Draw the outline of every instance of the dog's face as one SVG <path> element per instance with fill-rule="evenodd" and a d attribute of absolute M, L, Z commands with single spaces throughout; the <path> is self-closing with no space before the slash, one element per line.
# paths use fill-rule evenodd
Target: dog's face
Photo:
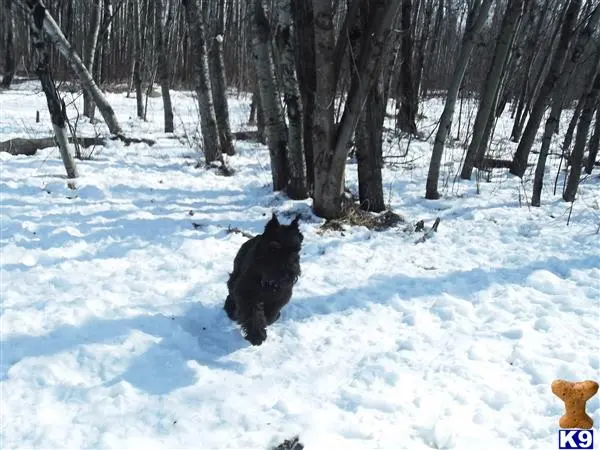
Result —
<path fill-rule="evenodd" d="M 285 285 L 293 285 L 297 280 L 300 274 L 299 255 L 303 239 L 303 236 L 298 227 L 299 215 L 288 225 L 281 225 L 274 213 L 272 218 L 266 225 L 259 244 L 257 255 L 259 262 L 262 288 L 276 290 Z"/>

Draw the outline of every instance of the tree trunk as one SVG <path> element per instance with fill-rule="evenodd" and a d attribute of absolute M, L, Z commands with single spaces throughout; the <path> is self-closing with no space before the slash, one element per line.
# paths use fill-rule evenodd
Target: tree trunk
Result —
<path fill-rule="evenodd" d="M 562 145 L 562 153 L 563 157 L 569 155 L 569 149 L 571 145 L 576 126 L 579 118 L 581 114 L 581 109 L 582 109 L 585 97 L 585 93 L 584 91 L 578 101 L 568 126 Z"/>
<path fill-rule="evenodd" d="M 141 76 L 143 56 L 142 35 L 142 30 L 140 20 L 141 10 L 139 4 L 140 0 L 133 0 L 134 10 L 134 18 L 133 16 L 134 24 L 134 60 L 133 77 L 136 95 L 136 110 L 138 118 L 143 119 L 144 117 L 144 108 L 142 84 L 142 80 Z"/>
<path fill-rule="evenodd" d="M 545 68 L 547 64 L 547 58 L 550 56 L 553 45 L 552 43 L 540 67 L 537 77 L 534 77 L 534 70 L 536 59 L 536 51 L 539 47 L 539 42 L 541 38 L 546 17 L 551 11 L 549 0 L 546 0 L 546 4 L 542 5 L 537 24 L 534 32 L 530 34 L 525 44 L 528 57 L 528 63 L 526 69 L 524 69 L 522 86 L 520 89 L 520 93 L 513 126 L 511 133 L 511 139 L 515 142 L 519 142 L 524 124 L 529 110 L 531 101 L 535 98 L 535 94 L 538 90 L 539 86 L 539 82 L 545 72 Z M 531 7 L 532 13 L 531 21 L 526 24 L 526 27 L 533 28 L 533 23 L 537 9 L 535 5 Z"/>
<path fill-rule="evenodd" d="M 291 199 L 304 199 L 308 197 L 308 191 L 304 148 L 302 106 L 296 73 L 294 48 L 295 44 L 292 23 L 291 0 L 279 0 L 278 22 L 276 34 L 281 62 L 283 95 L 286 107 L 288 122 L 287 154 L 289 182 L 286 192 Z"/>
<path fill-rule="evenodd" d="M 164 112 L 164 129 L 165 133 L 172 133 L 174 130 L 173 115 L 173 111 L 170 93 L 170 86 L 171 74 L 170 65 L 167 56 L 168 42 L 166 38 L 168 31 L 172 24 L 172 14 L 173 2 L 169 1 L 169 10 L 164 28 L 163 27 L 164 14 L 163 11 L 164 7 L 163 0 L 154 0 L 155 24 L 155 29 L 156 49 L 158 60 L 158 76 L 161 90 Z"/>
<path fill-rule="evenodd" d="M 437 199 L 441 197 L 438 191 L 438 184 L 441 162 L 446 139 L 450 130 L 457 98 L 475 42 L 475 38 L 483 26 L 487 19 L 492 0 L 484 0 L 481 2 L 477 1 L 470 10 L 460 52 L 455 67 L 453 76 L 448 91 L 444 109 L 441 116 L 436 135 L 426 183 L 426 193 L 425 197 L 428 199 Z"/>
<path fill-rule="evenodd" d="M 12 0 L 5 0 L 4 9 L 5 13 L 6 33 L 4 63 L 4 68 L 5 72 L 0 86 L 6 88 L 10 87 L 16 71 L 16 61 L 14 41 L 15 27 L 15 22 L 14 18 Z"/>
<path fill-rule="evenodd" d="M 600 106 L 598 106 L 596 110 L 595 124 L 594 131 L 589 141 L 588 152 L 588 158 L 585 167 L 585 171 L 587 175 L 591 174 L 599 151 L 600 137 Z"/>
<path fill-rule="evenodd" d="M 254 91 L 253 98 L 256 104 L 256 116 L 257 134 L 258 142 L 262 143 L 263 145 L 267 145 L 265 126 L 265 118 L 258 86 L 258 82 L 255 80 L 255 87 Z"/>
<path fill-rule="evenodd" d="M 335 143 L 334 111 L 336 94 L 334 57 L 335 43 L 335 35 L 333 19 L 334 12 L 331 0 L 312 0 L 315 52 L 314 51 L 316 79 L 314 99 L 315 103 L 312 134 L 314 170 L 313 210 L 317 216 L 328 218 L 338 217 L 340 213 L 342 189 L 341 181 L 344 168 L 343 161 L 336 163 L 342 167 L 336 170 L 336 181 L 332 173 L 333 159 L 333 150 Z"/>
<path fill-rule="evenodd" d="M 119 124 L 112 108 L 96 84 L 75 50 L 66 39 L 58 26 L 52 17 L 47 11 L 44 6 L 42 0 L 17 0 L 17 4 L 23 8 L 30 14 L 34 14 L 34 11 L 42 11 L 45 15 L 41 21 L 43 22 L 44 32 L 48 35 L 48 40 L 54 44 L 60 53 L 67 61 L 72 69 L 76 74 L 84 89 L 87 89 L 91 94 L 111 133 L 118 135 L 122 135 L 122 130 Z"/>
<path fill-rule="evenodd" d="M 304 1 L 293 0 L 292 5 L 292 11 L 294 22 L 297 76 L 301 93 L 301 102 L 303 109 L 303 139 L 307 177 L 308 191 L 312 193 L 314 189 L 314 161 L 313 138 L 313 126 L 315 106 L 316 77 L 314 32 L 313 23 L 314 18 L 313 13 L 312 0 Z"/>
<path fill-rule="evenodd" d="M 334 46 L 333 42 L 332 15 L 330 2 L 315 0 L 313 4 L 315 17 L 315 41 L 317 45 L 317 90 L 316 97 L 319 102 L 327 102 L 327 108 L 331 108 L 331 122 L 321 121 L 326 127 L 332 127 L 324 133 L 316 127 L 314 144 L 315 156 L 315 187 L 313 209 L 317 215 L 326 218 L 337 218 L 341 213 L 344 175 L 347 150 L 353 136 L 367 96 L 372 87 L 378 80 L 386 42 L 390 28 L 401 4 L 395 0 L 373 0 L 370 4 L 370 12 L 367 24 L 368 31 L 362 44 L 360 54 L 357 59 L 343 113 L 332 147 L 327 147 L 330 131 L 333 135 L 333 110 L 336 87 L 332 81 L 335 79 L 335 68 L 330 69 Z M 319 83 L 323 78 L 326 85 L 331 85 L 328 94 L 320 92 Z M 324 115 L 325 120 L 329 120 L 329 115 Z"/>
<path fill-rule="evenodd" d="M 227 84 L 224 63 L 224 54 L 223 43 L 225 28 L 225 13 L 224 11 L 225 1 L 217 2 L 216 21 L 216 32 L 209 53 L 209 58 L 211 81 L 217 124 L 222 151 L 228 155 L 234 155 L 235 151 L 233 143 L 233 138 L 231 130 L 228 104 L 227 97 Z"/>
<path fill-rule="evenodd" d="M 563 200 L 567 202 L 574 202 L 580 181 L 583 158 L 589 130 L 593 116 L 600 94 L 600 72 L 597 67 L 593 84 L 587 93 L 577 127 L 577 132 L 573 149 L 570 159 L 571 164 L 566 186 L 563 195 Z"/>
<path fill-rule="evenodd" d="M 444 16 L 444 0 L 439 0 L 436 11 L 435 20 L 433 27 L 435 33 L 429 41 L 427 48 L 427 70 L 424 69 L 423 78 L 421 82 L 421 95 L 425 97 L 430 86 L 431 73 L 436 64 L 436 56 L 441 36 L 442 24 Z"/>
<path fill-rule="evenodd" d="M 223 152 L 229 155 L 234 155 L 235 151 L 233 143 L 233 138 L 230 125 L 229 111 L 227 99 L 227 88 L 223 56 L 223 34 L 218 34 L 213 40 L 209 53 L 209 57 L 211 80 L 217 124 L 221 144 Z"/>
<path fill-rule="evenodd" d="M 112 49 L 112 41 L 111 37 L 113 13 L 112 0 L 103 0 L 103 16 L 100 37 L 100 50 L 97 65 L 97 75 L 96 79 L 101 87 L 106 80 L 110 78 L 111 73 L 109 72 L 110 60 Z"/>
<path fill-rule="evenodd" d="M 414 136 L 417 132 L 416 123 L 416 118 L 418 110 L 418 97 L 414 80 L 412 67 L 413 45 L 411 20 L 412 0 L 402 0 L 401 15 L 401 60 L 400 73 L 398 77 L 397 97 L 399 105 L 397 116 L 397 122 L 399 129 Z"/>
<path fill-rule="evenodd" d="M 383 70 L 379 69 L 377 80 L 367 95 L 364 108 L 360 116 L 355 133 L 355 142 L 358 170 L 359 203 L 362 210 L 378 212 L 385 209 L 383 194 L 383 186 L 381 169 L 383 165 L 382 150 L 382 136 L 387 102 L 384 95 L 384 83 Z M 350 8 L 347 14 L 353 14 L 353 17 L 347 17 L 348 31 L 341 31 L 349 36 L 351 52 L 349 66 L 353 68 L 352 73 L 353 80 L 359 75 L 354 55 L 360 55 L 362 50 L 365 46 L 369 35 L 369 10 L 372 5 L 370 1 L 353 3 L 359 7 Z"/>
<path fill-rule="evenodd" d="M 248 122 L 249 125 L 255 125 L 256 123 L 256 119 L 257 101 L 256 94 L 253 94 L 250 106 L 250 112 Z"/>
<path fill-rule="evenodd" d="M 222 157 L 213 101 L 208 65 L 204 27 L 202 19 L 201 10 L 197 0 L 182 0 L 182 3 L 185 8 L 191 45 L 192 50 L 195 80 L 195 88 L 198 101 L 204 147 L 204 151 L 205 161 L 207 165 L 214 162 L 221 161 Z"/>
<path fill-rule="evenodd" d="M 91 6 L 92 10 L 90 24 L 90 33 L 89 33 L 85 44 L 84 63 L 90 75 L 94 73 L 94 65 L 98 38 L 101 20 L 101 0 L 95 0 Z M 83 91 L 84 115 L 93 121 L 95 113 L 95 105 L 93 97 L 85 88 Z"/>
<path fill-rule="evenodd" d="M 266 137 L 271 159 L 271 167 L 273 186 L 273 191 L 281 191 L 287 187 L 289 179 L 287 157 L 287 131 L 276 86 L 275 71 L 271 46 L 271 38 L 270 25 L 267 17 L 265 1 L 261 0 L 253 0 L 254 9 L 252 15 L 253 30 L 252 35 L 255 64 L 255 69 L 258 81 L 258 88 L 265 120 L 265 127 Z"/>
<path fill-rule="evenodd" d="M 559 78 L 557 87 L 554 92 L 551 110 L 545 124 L 541 148 L 538 157 L 533 185 L 532 200 L 532 206 L 540 207 L 541 201 L 541 195 L 546 163 L 553 134 L 558 130 L 558 125 L 569 81 L 573 71 L 581 58 L 585 52 L 591 37 L 600 17 L 600 6 L 597 6 L 594 13 L 590 18 L 586 26 L 578 36 L 571 56 L 566 63 Z"/>
<path fill-rule="evenodd" d="M 417 46 L 417 71 L 415 77 L 415 84 L 414 91 L 417 98 L 417 104 L 418 102 L 418 97 L 421 90 L 425 60 L 425 51 L 428 46 L 430 31 L 431 20 L 433 12 L 433 0 L 427 0 L 424 13 L 424 23 L 420 39 Z"/>
<path fill-rule="evenodd" d="M 44 24 L 50 16 L 47 14 L 44 6 L 39 2 L 31 7 L 31 14 L 29 18 L 32 41 L 33 46 L 37 60 L 36 68 L 36 72 L 39 78 L 45 95 L 56 140 L 69 179 L 78 177 L 77 167 L 69 146 L 68 138 L 66 132 L 66 116 L 64 103 L 60 99 L 52 79 L 49 66 L 50 55 L 49 46 L 44 35 Z"/>
<path fill-rule="evenodd" d="M 382 133 L 386 110 L 383 92 L 383 82 L 381 78 L 371 90 L 367 98 L 364 110 L 357 126 L 356 135 L 356 145 L 358 164 L 358 176 L 359 198 L 361 208 L 367 211 L 379 212 L 385 209 L 382 174 L 383 163 L 382 148 Z"/>
<path fill-rule="evenodd" d="M 502 78 L 511 50 L 513 39 L 523 12 L 524 0 L 510 0 L 501 27 L 492 62 L 489 68 L 481 96 L 473 128 L 472 138 L 466 154 L 461 173 L 461 179 L 470 179 L 478 154 L 483 159 L 484 151 L 480 151 L 483 135 L 490 116 L 495 116 L 494 106 L 497 99 Z"/>
<path fill-rule="evenodd" d="M 581 0 L 572 0 L 571 3 L 566 5 L 566 12 L 562 26 L 560 38 L 557 47 L 553 56 L 551 65 L 533 106 L 526 126 L 514 156 L 510 172 L 512 174 L 522 178 L 526 170 L 528 159 L 534 140 L 545 110 L 548 98 L 554 89 L 562 71 L 575 24 L 581 4 Z"/>

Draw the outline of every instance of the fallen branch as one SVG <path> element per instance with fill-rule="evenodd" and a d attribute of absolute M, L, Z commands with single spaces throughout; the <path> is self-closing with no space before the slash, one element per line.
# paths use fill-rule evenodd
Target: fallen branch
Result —
<path fill-rule="evenodd" d="M 36 154 L 37 150 L 53 147 L 57 145 L 53 137 L 47 138 L 38 138 L 34 139 L 22 138 L 17 138 L 2 142 L 0 142 L 0 152 L 6 152 L 12 155 L 22 155 L 31 156 Z M 144 143 L 150 146 L 154 145 L 155 141 L 143 138 L 129 138 L 122 136 L 114 136 L 109 138 L 95 137 L 79 137 L 76 141 L 81 147 L 86 148 L 94 146 L 102 146 L 106 144 L 107 140 L 120 140 L 127 146 L 133 143 Z M 69 143 L 73 144 L 73 139 L 69 137 Z"/>
<path fill-rule="evenodd" d="M 415 241 L 415 244 L 422 243 L 423 243 L 428 239 L 432 237 L 435 232 L 437 232 L 438 227 L 440 222 L 440 218 L 438 217 L 430 229 L 424 233 L 422 237 Z M 418 225 L 422 224 L 421 223 L 420 221 L 417 225 Z"/>
<path fill-rule="evenodd" d="M 228 234 L 235 233 L 241 234 L 243 236 L 250 239 L 254 237 L 255 236 L 251 234 L 240 229 L 236 227 L 234 227 L 228 226 L 227 230 L 226 231 Z"/>

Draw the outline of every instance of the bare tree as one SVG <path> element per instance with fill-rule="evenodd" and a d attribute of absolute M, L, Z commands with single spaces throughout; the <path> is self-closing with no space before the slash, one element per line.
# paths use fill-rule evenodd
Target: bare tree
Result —
<path fill-rule="evenodd" d="M 333 5 L 330 0 L 312 0 L 315 52 L 315 70 L 316 78 L 314 99 L 315 103 L 313 118 L 312 134 L 314 170 L 314 176 L 313 209 L 317 215 L 324 217 L 336 217 L 340 212 L 341 204 L 343 170 L 344 164 L 336 163 L 340 167 L 334 175 L 332 169 L 333 163 L 333 150 L 335 143 L 334 111 L 336 91 L 334 58 L 335 42 L 335 32 L 333 20 L 334 14 Z M 325 176 L 329 171 L 330 177 Z"/>
<path fill-rule="evenodd" d="M 354 133 L 368 94 L 378 79 L 386 42 L 394 19 L 401 4 L 394 0 L 371 0 L 367 29 L 356 63 L 341 119 L 337 129 L 333 126 L 333 112 L 336 87 L 335 79 L 336 71 L 334 61 L 335 45 L 335 32 L 333 26 L 333 10 L 331 2 L 326 0 L 314 0 L 313 5 L 315 28 L 317 83 L 316 97 L 317 107 L 315 112 L 313 145 L 315 154 L 315 187 L 313 199 L 313 209 L 317 215 L 326 218 L 338 218 L 342 211 L 342 198 L 344 183 L 344 173 L 348 147 Z"/>
<path fill-rule="evenodd" d="M 362 210 L 379 212 L 385 209 L 382 174 L 383 162 L 382 152 L 383 132 L 383 124 L 385 117 L 387 99 L 384 94 L 384 83 L 383 70 L 379 69 L 379 76 L 367 95 L 364 108 L 360 116 L 355 133 L 355 143 L 358 171 L 359 202 Z M 356 60 L 354 55 L 359 55 L 368 35 L 368 21 L 370 1 L 354 2 L 360 7 L 348 10 L 346 22 L 350 28 L 350 34 L 351 51 L 349 57 L 349 64 L 353 78 L 358 76 Z M 393 72 L 393 66 L 387 70 Z M 354 17 L 348 17 L 351 13 Z"/>
<path fill-rule="evenodd" d="M 487 18 L 491 6 L 492 0 L 475 0 L 469 12 L 466 27 L 461 46 L 460 53 L 455 66 L 454 73 L 450 86 L 448 90 L 444 109 L 441 116 L 435 139 L 427 180 L 425 197 L 428 199 L 436 199 L 441 198 L 438 189 L 438 182 L 441 162 L 446 139 L 449 134 L 459 89 L 462 83 L 469 60 L 475 44 L 475 38 L 482 28 Z"/>
<path fill-rule="evenodd" d="M 308 192 L 304 146 L 302 107 L 295 64 L 294 37 L 292 22 L 291 0 L 278 0 L 278 19 L 276 33 L 276 38 L 279 50 L 282 74 L 282 85 L 288 121 L 287 154 L 289 177 L 289 183 L 286 192 L 290 198 L 297 199 L 307 198 Z"/>
<path fill-rule="evenodd" d="M 40 80 L 44 94 L 45 94 L 56 141 L 69 179 L 78 177 L 77 168 L 72 154 L 70 150 L 66 129 L 66 122 L 67 120 L 64 103 L 60 100 L 51 75 L 49 66 L 50 54 L 49 45 L 44 36 L 44 23 L 49 17 L 44 6 L 39 1 L 35 2 L 32 0 L 30 2 L 31 13 L 29 15 L 29 20 L 32 42 L 37 61 L 36 68 L 36 72 Z"/>
<path fill-rule="evenodd" d="M 201 10 L 197 0 L 181 0 L 185 8 L 187 21 L 193 56 L 193 68 L 195 79 L 195 88 L 198 101 L 204 147 L 205 162 L 208 164 L 222 160 L 222 154 L 221 150 L 212 95 L 209 72 L 204 27 Z"/>
<path fill-rule="evenodd" d="M 358 176 L 359 200 L 361 208 L 368 211 L 379 212 L 385 210 L 382 173 L 383 163 L 382 147 L 383 139 L 382 135 L 386 109 L 383 85 L 383 78 L 381 75 L 369 93 L 366 100 L 365 107 L 356 129 L 356 152 L 358 163 Z"/>
<path fill-rule="evenodd" d="M 430 28 L 433 11 L 433 0 L 426 0 L 424 12 L 424 23 L 422 29 L 421 36 L 417 45 L 416 54 L 416 58 L 417 64 L 416 69 L 414 93 L 417 99 L 418 99 L 421 88 L 427 48 L 430 40 Z"/>
<path fill-rule="evenodd" d="M 399 128 L 403 131 L 414 135 L 417 131 L 416 124 L 416 118 L 418 110 L 418 93 L 413 74 L 413 46 L 411 18 L 412 8 L 412 0 L 402 0 L 401 15 L 401 54 L 400 73 L 398 77 L 397 97 L 398 101 L 397 123 Z"/>
<path fill-rule="evenodd" d="M 588 153 L 588 158 L 586 163 L 585 170 L 586 174 L 591 174 L 599 152 L 600 136 L 600 106 L 598 106 L 596 110 L 595 124 L 593 133 L 589 140 Z"/>
<path fill-rule="evenodd" d="M 168 42 L 166 30 L 169 30 L 172 25 L 173 19 L 173 11 L 174 1 L 168 1 L 168 12 L 165 20 L 163 9 L 164 10 L 163 0 L 154 0 L 155 26 L 156 51 L 158 59 L 158 66 L 157 66 L 159 82 L 160 82 L 164 113 L 164 132 L 169 133 L 174 132 L 173 115 L 173 111 L 170 93 L 171 71 L 167 56 Z"/>
<path fill-rule="evenodd" d="M 294 23 L 297 75 L 299 86 L 302 86 L 301 93 L 301 102 L 303 110 L 303 140 L 307 177 L 308 192 L 312 192 L 314 188 L 314 162 L 313 139 L 313 126 L 315 106 L 316 78 L 314 21 L 312 0 L 306 1 L 292 0 L 292 12 Z"/>
<path fill-rule="evenodd" d="M 233 138 L 230 125 L 228 104 L 227 99 L 227 85 L 224 64 L 224 52 L 223 47 L 224 31 L 224 11 L 225 1 L 217 2 L 216 9 L 216 27 L 215 35 L 209 50 L 209 70 L 211 77 L 211 85 L 213 94 L 213 98 L 220 142 L 223 152 L 229 155 L 234 155 L 235 151 L 233 143 Z"/>
<path fill-rule="evenodd" d="M 574 202 L 580 181 L 583 158 L 589 130 L 595 109 L 596 109 L 598 100 L 600 96 L 600 63 L 596 68 L 593 84 L 586 94 L 580 118 L 578 124 L 574 147 L 570 159 L 570 170 L 563 196 L 563 200 L 569 202 Z"/>
<path fill-rule="evenodd" d="M 253 0 L 252 24 L 253 28 L 253 47 L 256 63 L 255 67 L 262 110 L 264 114 L 266 139 L 270 154 L 273 189 L 279 191 L 288 187 L 289 175 L 287 168 L 287 132 L 276 84 L 275 71 L 271 46 L 271 27 L 267 15 L 266 4 L 265 0 Z"/>
<path fill-rule="evenodd" d="M 585 90 L 581 95 L 578 101 L 572 116 L 570 120 L 563 140 L 562 147 L 562 153 L 563 157 L 568 155 L 577 123 L 579 118 L 581 114 L 581 108 L 583 107 L 585 96 Z"/>
<path fill-rule="evenodd" d="M 565 10 L 559 42 L 552 58 L 552 62 L 533 106 L 526 126 L 514 156 L 510 170 L 511 174 L 521 177 L 524 175 L 527 165 L 528 159 L 534 140 L 545 110 L 548 99 L 556 85 L 562 71 L 573 32 L 575 23 L 581 4 L 581 0 L 572 0 L 565 4 Z"/>
<path fill-rule="evenodd" d="M 4 5 L 6 28 L 5 55 L 4 56 L 4 67 L 5 73 L 0 86 L 7 88 L 11 85 L 16 71 L 16 59 L 14 41 L 15 29 L 15 25 L 12 0 L 5 0 Z"/>
<path fill-rule="evenodd" d="M 90 24 L 90 32 L 88 35 L 85 47 L 84 58 L 84 64 L 90 74 L 94 74 L 94 65 L 96 57 L 96 52 L 101 20 L 101 0 L 95 0 L 92 4 L 92 10 Z M 95 106 L 94 99 L 88 91 L 84 89 L 83 93 L 84 109 L 84 115 L 91 120 L 94 120 Z"/>
<path fill-rule="evenodd" d="M 466 154 L 461 173 L 461 179 L 470 179 L 473 168 L 478 159 L 482 159 L 486 147 L 482 143 L 486 126 L 495 113 L 494 106 L 498 98 L 502 77 L 505 71 L 516 31 L 523 12 L 524 0 L 509 0 L 495 49 L 492 63 L 489 68 L 481 96 L 473 128 L 473 134 Z"/>
<path fill-rule="evenodd" d="M 545 124 L 541 147 L 535 172 L 531 204 L 534 206 L 540 206 L 546 162 L 550 147 L 552 136 L 558 129 L 559 120 L 568 87 L 568 83 L 572 76 L 573 71 L 586 51 L 586 48 L 590 42 L 591 37 L 600 19 L 600 6 L 596 6 L 594 13 L 590 17 L 586 26 L 582 28 L 575 42 L 574 48 L 571 52 L 571 57 L 566 61 L 557 83 L 557 87 L 554 91 L 550 113 Z"/>
<path fill-rule="evenodd" d="M 61 54 L 67 61 L 78 77 L 82 85 L 92 96 L 110 131 L 115 135 L 122 135 L 122 130 L 112 108 L 96 84 L 75 50 L 69 43 L 52 17 L 47 11 L 41 0 L 16 0 L 18 6 L 29 14 L 36 14 L 40 15 L 43 10 L 44 18 L 39 20 L 43 25 L 44 32 L 47 36 L 47 39 L 54 44 Z"/>
<path fill-rule="evenodd" d="M 133 83 L 135 88 L 136 98 L 136 110 L 138 118 L 144 118 L 144 105 L 142 89 L 142 76 L 141 76 L 143 64 L 143 35 L 141 21 L 140 17 L 142 12 L 140 6 L 140 0 L 132 0 L 133 4 L 134 50 L 133 60 L 134 58 L 133 69 Z"/>

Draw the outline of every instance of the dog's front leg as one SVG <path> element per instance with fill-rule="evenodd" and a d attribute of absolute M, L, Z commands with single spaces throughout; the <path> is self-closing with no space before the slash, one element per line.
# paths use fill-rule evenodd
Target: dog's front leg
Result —
<path fill-rule="evenodd" d="M 264 303 L 261 301 L 255 303 L 253 302 L 241 311 L 240 310 L 239 321 L 241 325 L 244 336 L 252 345 L 261 345 L 266 340 L 267 336 L 266 330 L 267 322 L 264 311 Z"/>

